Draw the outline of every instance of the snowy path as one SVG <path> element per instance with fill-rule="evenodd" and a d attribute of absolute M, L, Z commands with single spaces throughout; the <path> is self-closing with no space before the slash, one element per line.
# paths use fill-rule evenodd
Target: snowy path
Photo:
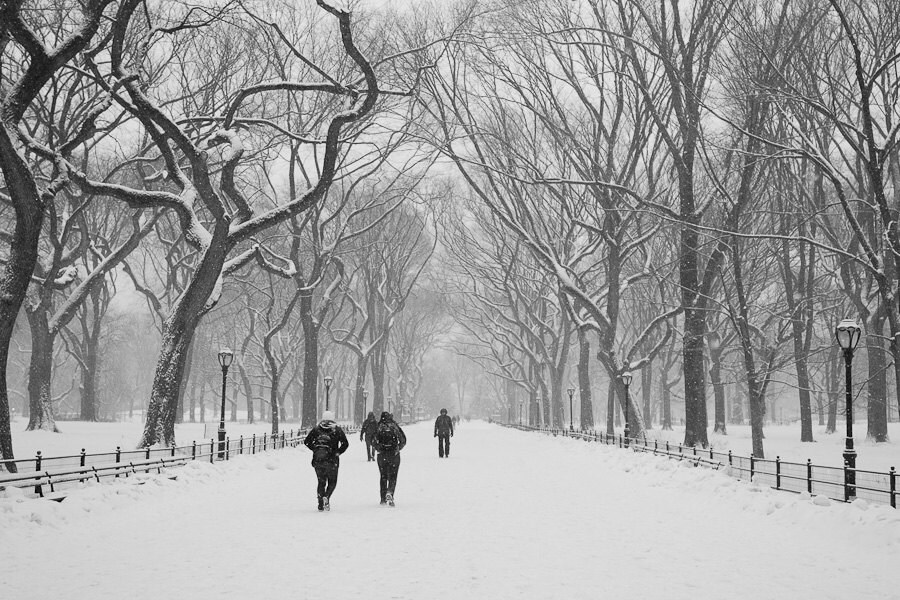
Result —
<path fill-rule="evenodd" d="M 0 499 L 0 599 L 121 599 L 325 598 L 408 599 L 596 598 L 613 594 L 667 600 L 719 598 L 788 599 L 900 599 L 896 568 L 900 553 L 900 512 L 885 506 L 815 505 L 810 498 L 753 487 L 718 473 L 599 445 L 511 430 L 480 423 L 464 423 L 453 439 L 452 457 L 439 460 L 429 424 L 410 427 L 398 481 L 396 509 L 378 506 L 377 466 L 366 462 L 364 446 L 354 439 L 344 459 L 330 514 L 315 510 L 315 479 L 306 449 L 289 450 L 213 465 L 198 463 L 179 471 L 178 481 L 152 479 L 144 486 L 120 483 L 81 490 L 61 504 L 38 500 Z"/>

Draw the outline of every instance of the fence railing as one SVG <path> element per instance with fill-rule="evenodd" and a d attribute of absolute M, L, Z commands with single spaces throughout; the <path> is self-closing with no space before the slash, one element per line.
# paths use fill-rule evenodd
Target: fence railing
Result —
<path fill-rule="evenodd" d="M 211 462 L 229 460 L 233 457 L 301 445 L 309 429 L 301 429 L 273 434 L 243 436 L 233 439 L 227 436 L 222 446 L 215 438 L 182 446 L 123 450 L 118 446 L 114 452 L 88 453 L 83 448 L 79 454 L 64 456 L 43 456 L 39 450 L 33 458 L 0 461 L 4 465 L 16 464 L 17 473 L 0 472 L 0 489 L 7 487 L 33 488 L 34 495 L 60 500 L 65 496 L 64 491 L 76 485 L 108 478 L 128 477 L 135 474 L 157 472 L 198 460 Z M 359 430 L 354 427 L 344 427 L 348 434 Z"/>
<path fill-rule="evenodd" d="M 815 465 L 809 459 L 804 463 L 782 461 L 778 456 L 775 460 L 736 455 L 731 451 L 723 452 L 708 448 L 690 447 L 666 441 L 640 438 L 626 438 L 621 435 L 610 435 L 602 432 L 533 427 L 511 424 L 507 427 L 559 436 L 572 437 L 666 457 L 723 471 L 738 479 L 761 483 L 777 490 L 825 496 L 834 500 L 847 501 L 858 498 L 897 507 L 897 472 L 893 466 L 889 472 L 882 472 L 854 469 L 845 464 L 843 468 Z M 850 476 L 855 473 L 855 483 Z"/>

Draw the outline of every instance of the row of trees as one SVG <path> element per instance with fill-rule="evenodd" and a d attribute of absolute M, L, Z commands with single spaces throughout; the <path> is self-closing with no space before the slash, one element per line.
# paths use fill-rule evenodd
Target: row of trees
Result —
<path fill-rule="evenodd" d="M 355 358 L 357 417 L 367 369 L 374 382 L 374 409 L 382 408 L 389 348 L 393 348 L 403 393 L 415 394 L 422 333 L 401 318 L 436 241 L 427 198 L 447 191 L 423 180 L 435 153 L 421 150 L 411 94 L 418 71 L 400 31 L 391 29 L 391 15 L 354 20 L 350 12 L 326 3 L 226 3 L 203 6 L 176 1 L 151 6 L 141 0 L 36 3 L 4 0 L 0 6 L 0 187 L 6 249 L 0 288 L 0 457 L 12 458 L 8 372 L 11 345 L 31 340 L 27 380 L 29 428 L 54 429 L 53 367 L 60 335 L 81 372 L 82 418 L 95 419 L 101 356 L 114 348 L 108 313 L 121 314 L 146 300 L 160 339 L 141 446 L 175 444 L 175 423 L 183 417 L 186 384 L 204 385 L 190 370 L 211 345 L 230 343 L 244 351 L 237 366 L 248 401 L 255 397 L 250 380 L 265 377 L 273 429 L 277 431 L 286 386 L 300 388 L 300 420 L 305 426 L 316 420 L 322 332 L 329 331 L 329 344 L 349 349 Z M 388 346 L 395 325 L 406 338 Z M 16 326 L 24 312 L 28 335 Z"/>
<path fill-rule="evenodd" d="M 453 285 L 462 297 L 457 314 L 472 338 L 471 354 L 530 397 L 532 421 L 561 425 L 567 364 L 576 361 L 583 427 L 593 426 L 587 361 L 594 353 L 608 382 L 609 398 L 624 401 L 621 373 L 640 369 L 646 393 L 654 371 L 668 377 L 673 344 L 677 344 L 684 397 L 685 445 L 708 445 L 707 385 L 715 389 L 715 428 L 726 430 L 721 359 L 736 358 L 748 400 L 754 455 L 762 457 L 766 396 L 774 382 L 795 384 L 804 441 L 812 441 L 812 399 L 817 391 L 839 392 L 832 330 L 840 317 L 857 314 L 866 329 L 868 437 L 886 442 L 890 394 L 895 401 L 900 366 L 897 221 L 900 179 L 898 79 L 900 75 L 900 5 L 880 0 L 673 0 L 501 1 L 479 4 L 482 11 L 462 38 L 428 59 L 440 64 L 425 75 L 420 103 L 434 121 L 433 142 L 468 185 L 470 200 L 456 221 L 464 225 L 446 235 L 454 254 Z M 641 436 L 648 415 L 631 399 L 631 432 Z M 711 358 L 705 350 L 711 334 L 724 341 Z M 577 359 L 567 356 L 576 337 Z M 829 393 L 833 426 L 835 395 Z"/>

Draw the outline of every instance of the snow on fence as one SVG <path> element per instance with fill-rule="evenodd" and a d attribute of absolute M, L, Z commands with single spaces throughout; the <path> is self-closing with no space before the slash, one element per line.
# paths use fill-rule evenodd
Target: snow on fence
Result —
<path fill-rule="evenodd" d="M 154 471 L 161 474 L 163 469 L 180 466 L 192 461 L 207 460 L 212 463 L 218 460 L 229 460 L 232 456 L 250 454 L 300 445 L 307 434 L 307 428 L 273 435 L 265 434 L 248 437 L 240 436 L 237 440 L 226 437 L 221 449 L 216 439 L 200 442 L 195 441 L 185 446 L 147 448 L 123 451 L 120 446 L 113 452 L 88 454 L 83 448 L 80 454 L 65 456 L 44 457 L 39 450 L 33 458 L 0 461 L 9 472 L 8 465 L 14 464 L 18 473 L 0 473 L 0 491 L 6 487 L 32 487 L 36 496 L 61 501 L 65 496 L 65 489 L 70 488 L 75 484 L 99 483 L 102 478 L 116 478 Z M 344 430 L 352 432 L 357 429 L 352 427 Z"/>
<path fill-rule="evenodd" d="M 777 490 L 820 495 L 836 500 L 845 501 L 860 498 L 897 507 L 897 473 L 893 466 L 889 472 L 882 472 L 852 469 L 846 463 L 843 468 L 814 465 L 809 459 L 804 463 L 783 462 L 778 456 L 773 460 L 735 455 L 731 452 L 717 452 L 713 448 L 699 449 L 665 441 L 630 438 L 593 431 L 571 431 L 564 429 L 534 427 L 512 424 L 506 426 L 527 431 L 535 431 L 550 435 L 572 437 L 666 457 L 716 469 L 722 469 L 729 475 L 738 479 L 761 483 Z M 852 482 L 851 474 L 855 474 L 855 482 Z"/>

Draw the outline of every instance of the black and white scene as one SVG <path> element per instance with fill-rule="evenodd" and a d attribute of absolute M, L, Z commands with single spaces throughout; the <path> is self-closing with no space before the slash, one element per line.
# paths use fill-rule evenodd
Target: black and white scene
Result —
<path fill-rule="evenodd" d="M 325 600 L 577 600 L 608 597 L 656 600 L 900 600 L 900 484 L 900 4 L 900 0 L 0 0 L 0 600 L 244 600 L 258 598 Z"/>

